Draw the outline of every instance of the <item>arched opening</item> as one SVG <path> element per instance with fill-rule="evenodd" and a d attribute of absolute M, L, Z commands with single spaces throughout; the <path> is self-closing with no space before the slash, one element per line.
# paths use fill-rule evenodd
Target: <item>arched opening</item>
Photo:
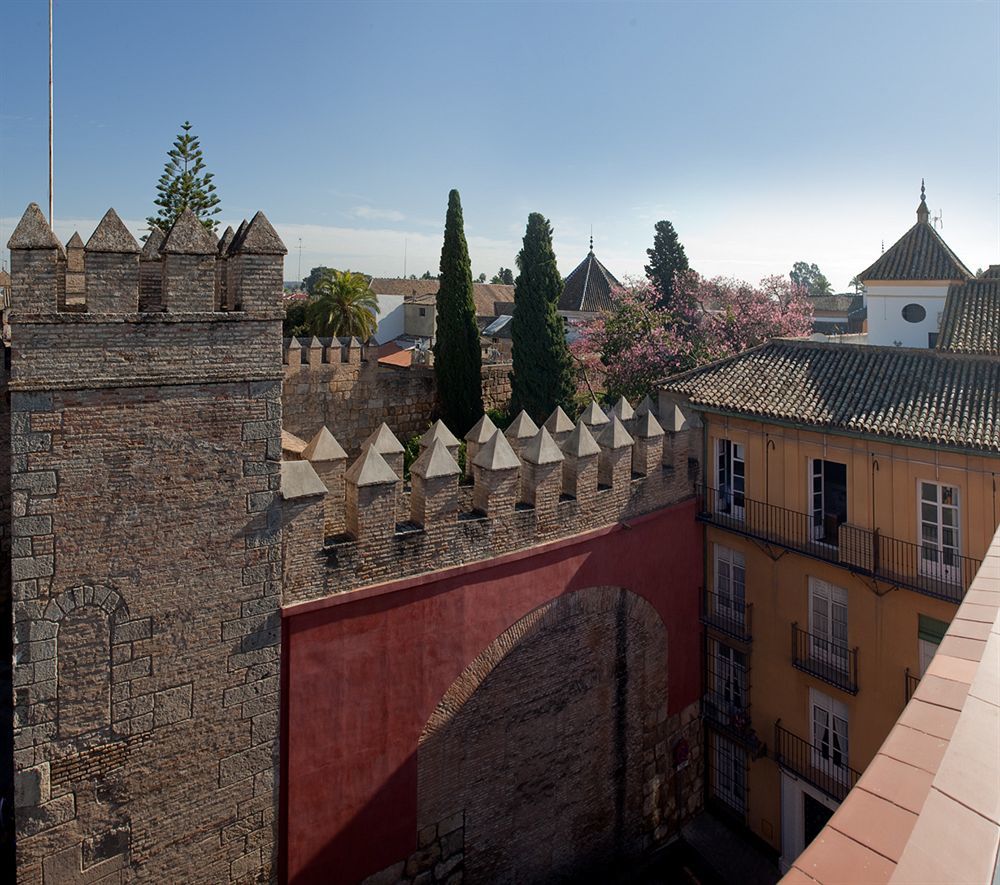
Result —
<path fill-rule="evenodd" d="M 500 883 L 579 880 L 640 854 L 649 844 L 659 814 L 659 796 L 650 785 L 656 778 L 657 724 L 667 719 L 667 636 L 661 619 L 649 603 L 623 588 L 589 588 L 562 596 L 521 619 L 491 644 L 449 689 L 423 731 L 418 752 L 418 823 L 421 830 L 448 821 L 462 820 L 464 832 L 451 838 L 451 848 L 461 847 L 466 881 Z M 450 843 L 442 840 L 442 853 L 447 853 Z"/>
<path fill-rule="evenodd" d="M 72 739 L 95 733 L 105 735 L 109 732 L 111 721 L 111 634 L 108 614 L 99 607 L 91 605 L 75 609 L 64 617 L 59 624 L 57 665 L 58 735 L 60 739 Z"/>

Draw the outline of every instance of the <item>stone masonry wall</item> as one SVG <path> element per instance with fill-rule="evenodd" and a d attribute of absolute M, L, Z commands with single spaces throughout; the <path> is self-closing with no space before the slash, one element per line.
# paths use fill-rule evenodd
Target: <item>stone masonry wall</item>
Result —
<path fill-rule="evenodd" d="M 10 497 L 10 402 L 8 386 L 10 353 L 8 348 L 0 341 L 0 626 L 0 717 L 0 795 L 10 801 L 13 795 L 13 734 L 12 653 L 12 610 L 10 560 L 11 522 Z M 12 877 L 14 872 L 13 837 L 13 819 L 6 814 L 0 822 L 0 878 Z"/>
<path fill-rule="evenodd" d="M 9 458 L 12 594 L 13 599 L 14 809 L 17 844 L 17 881 L 22 883 L 270 881 L 276 874 L 281 542 L 279 506 L 281 406 L 280 290 L 262 303 L 285 249 L 259 212 L 230 253 L 214 258 L 211 235 L 187 212 L 166 237 L 172 258 L 196 254 L 205 265 L 252 253 L 260 272 L 244 274 L 230 296 L 254 309 L 229 313 L 216 310 L 215 273 L 188 279 L 198 308 L 179 313 L 174 290 L 164 295 L 165 312 L 136 312 L 138 277 L 131 270 L 138 247 L 112 211 L 102 220 L 83 256 L 87 277 L 81 305 L 67 313 L 62 297 L 65 268 L 56 260 L 54 274 L 34 273 L 59 247 L 36 205 L 31 205 L 11 238 L 13 289 L 11 320 Z"/>
<path fill-rule="evenodd" d="M 284 429 L 301 437 L 309 438 L 318 427 L 325 425 L 332 429 L 341 445 L 350 453 L 357 454 L 362 442 L 383 422 L 387 423 L 398 438 L 404 442 L 414 435 L 423 433 L 437 416 L 437 393 L 433 367 L 424 366 L 397 368 L 380 366 L 373 357 L 358 351 L 352 362 L 342 361 L 346 355 L 339 345 L 323 347 L 316 355 L 322 362 L 286 365 L 282 397 Z M 505 409 L 510 399 L 509 365 L 484 365 L 482 371 L 485 409 Z"/>

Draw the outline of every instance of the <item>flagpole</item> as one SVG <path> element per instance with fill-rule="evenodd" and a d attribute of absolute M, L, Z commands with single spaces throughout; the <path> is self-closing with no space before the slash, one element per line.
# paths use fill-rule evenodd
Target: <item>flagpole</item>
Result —
<path fill-rule="evenodd" d="M 49 129 L 49 226 L 53 225 L 53 0 L 49 0 Z"/>

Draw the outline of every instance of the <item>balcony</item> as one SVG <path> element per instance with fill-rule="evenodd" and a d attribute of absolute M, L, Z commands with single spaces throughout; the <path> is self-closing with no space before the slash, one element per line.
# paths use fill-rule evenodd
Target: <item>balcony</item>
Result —
<path fill-rule="evenodd" d="M 741 602 L 728 595 L 706 590 L 702 596 L 700 622 L 741 643 L 750 643 L 752 639 L 752 604 Z"/>
<path fill-rule="evenodd" d="M 920 682 L 920 676 L 914 673 L 907 667 L 904 674 L 905 684 L 905 701 L 908 704 Z"/>
<path fill-rule="evenodd" d="M 915 544 L 883 535 L 879 532 L 848 524 L 817 526 L 812 516 L 725 492 L 706 486 L 698 486 L 699 520 L 765 543 L 845 567 L 854 573 L 956 603 L 961 601 L 969 584 L 981 565 L 981 561 L 928 545 Z"/>
<path fill-rule="evenodd" d="M 816 746 L 782 727 L 780 718 L 775 724 L 774 759 L 781 767 L 802 778 L 836 801 L 842 802 L 861 774 L 846 764 L 846 759 L 841 758 L 837 752 L 829 747 Z"/>
<path fill-rule="evenodd" d="M 792 631 L 792 658 L 793 666 L 818 678 L 825 682 L 851 694 L 856 694 L 858 690 L 858 647 L 852 649 L 801 629 L 796 622 L 791 625 Z"/>

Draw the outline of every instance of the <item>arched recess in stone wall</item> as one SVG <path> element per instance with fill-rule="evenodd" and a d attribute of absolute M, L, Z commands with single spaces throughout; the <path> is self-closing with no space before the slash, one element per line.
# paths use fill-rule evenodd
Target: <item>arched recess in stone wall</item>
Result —
<path fill-rule="evenodd" d="M 596 587 L 565 594 L 529 613 L 494 640 L 450 687 L 423 729 L 418 750 L 418 823 L 424 843 L 436 825 L 437 845 L 431 849 L 441 864 L 462 863 L 466 882 L 514 883 L 576 880 L 641 853 L 649 844 L 656 814 L 651 800 L 658 727 L 667 717 L 667 632 L 658 614 L 646 600 L 620 587 Z"/>
<path fill-rule="evenodd" d="M 128 726 L 121 728 L 123 696 L 117 696 L 113 687 L 128 678 L 127 666 L 133 657 L 131 642 L 134 638 L 127 627 L 130 621 L 128 608 L 121 594 L 112 587 L 88 584 L 68 588 L 49 602 L 41 618 L 41 630 L 51 636 L 51 660 L 43 675 L 54 680 L 53 709 L 56 739 L 82 748 L 103 743 L 115 737 L 128 736 Z M 43 674 L 35 663 L 35 682 L 42 682 Z"/>

